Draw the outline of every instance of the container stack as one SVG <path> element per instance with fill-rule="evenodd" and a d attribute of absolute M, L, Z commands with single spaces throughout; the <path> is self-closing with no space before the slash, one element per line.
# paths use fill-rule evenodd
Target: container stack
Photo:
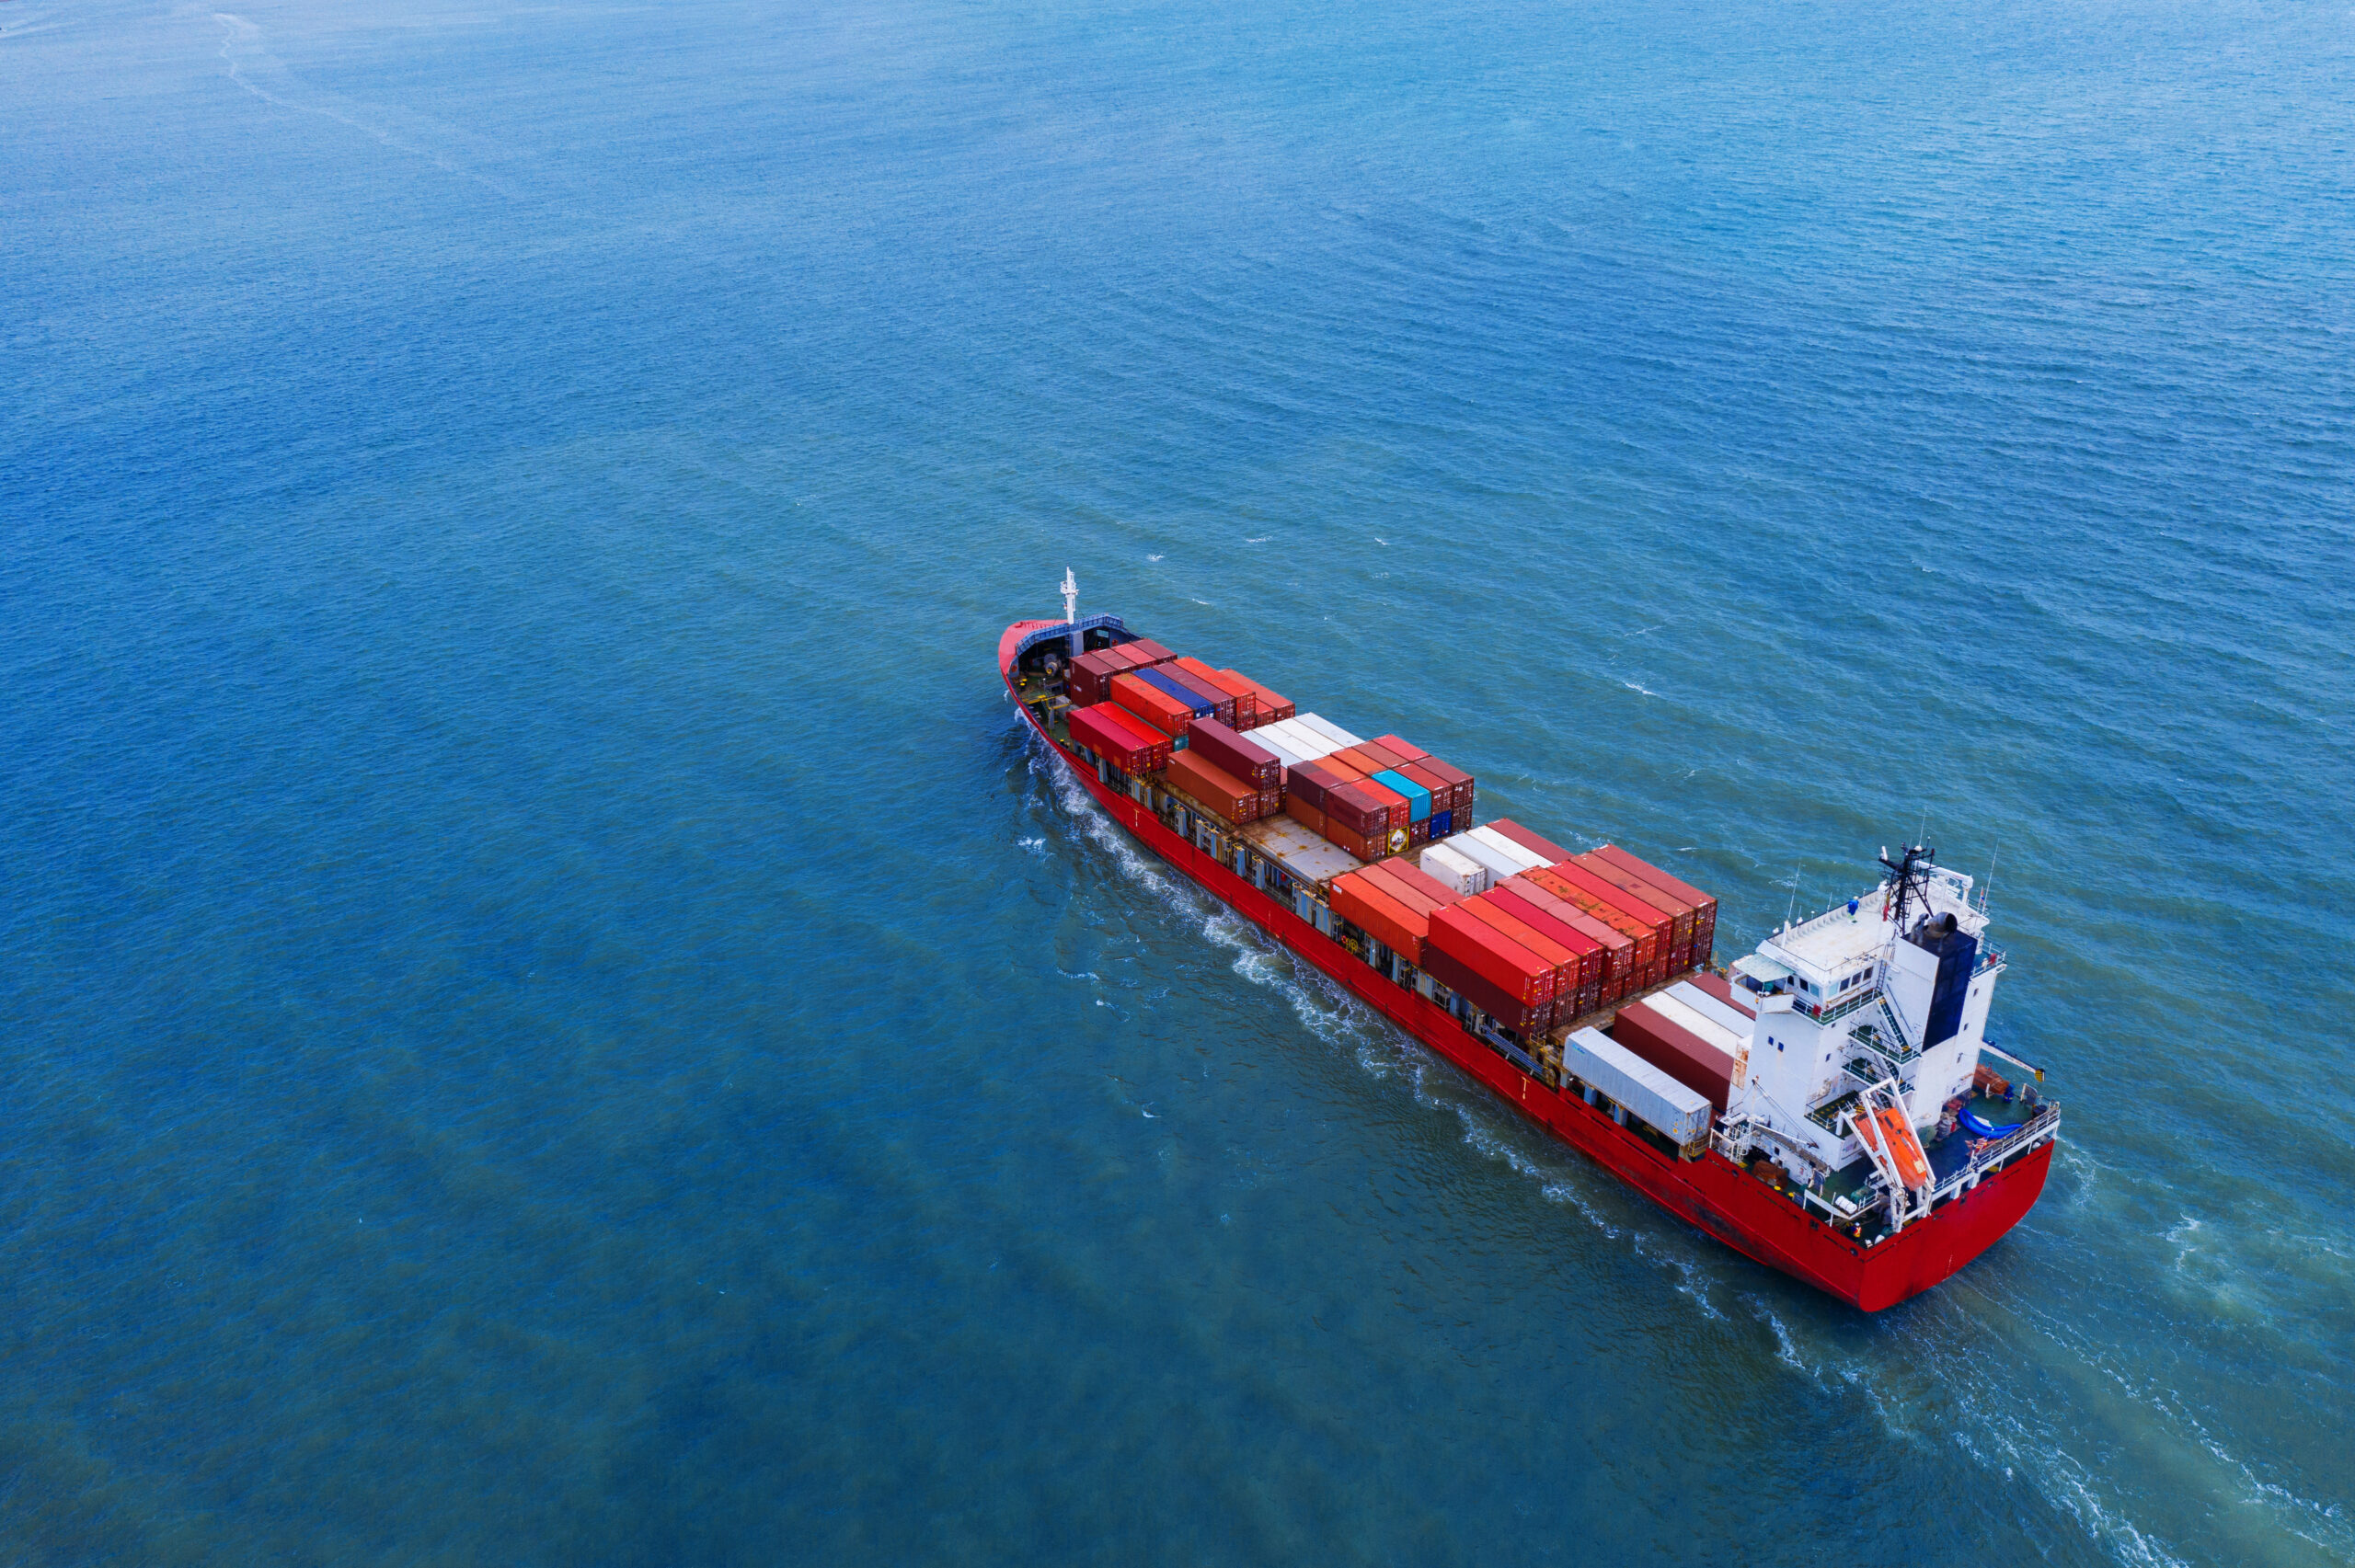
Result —
<path fill-rule="evenodd" d="M 1124 774 L 1148 776 L 1160 773 L 1169 765 L 1173 753 L 1172 738 L 1135 718 L 1115 704 L 1099 704 L 1094 707 L 1073 710 L 1068 718 L 1072 738 L 1097 760 Z"/>
<path fill-rule="evenodd" d="M 1138 669 L 1150 668 L 1173 657 L 1158 644 L 1141 640 L 1087 653 L 1074 660 L 1065 680 L 1066 693 L 1076 707 L 1093 706 L 1111 700 L 1109 689 L 1113 677 Z"/>
<path fill-rule="evenodd" d="M 1188 730 L 1188 754 L 1232 777 L 1235 782 L 1258 793 L 1257 805 L 1250 819 L 1276 814 L 1282 807 L 1282 765 L 1277 755 L 1217 720 L 1197 718 Z"/>
<path fill-rule="evenodd" d="M 1503 929 L 1472 910 L 1469 899 L 1441 908 L 1430 915 L 1423 966 L 1425 972 L 1501 1024 L 1528 1037 L 1542 1034 L 1554 1024 L 1557 1009 L 1557 966 L 1505 933 Z"/>
<path fill-rule="evenodd" d="M 1210 704 L 1197 704 L 1174 693 L 1166 686 L 1150 681 L 1152 670 L 1122 672 L 1112 677 L 1109 685 L 1109 699 L 1128 714 L 1175 740 L 1182 736 L 1196 717 L 1212 716 L 1215 709 Z"/>

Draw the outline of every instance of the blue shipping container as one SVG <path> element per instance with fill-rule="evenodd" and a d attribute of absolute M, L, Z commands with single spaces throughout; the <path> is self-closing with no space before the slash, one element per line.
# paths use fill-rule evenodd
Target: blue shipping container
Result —
<path fill-rule="evenodd" d="M 1428 790 L 1395 771 L 1383 769 L 1371 775 L 1373 780 L 1406 797 L 1409 805 L 1410 822 L 1423 821 L 1430 818 L 1432 799 Z"/>
<path fill-rule="evenodd" d="M 1444 837 L 1452 832 L 1452 820 L 1453 813 L 1449 811 L 1440 811 L 1432 814 L 1430 822 L 1430 838 L 1434 841 Z"/>
<path fill-rule="evenodd" d="M 1206 704 L 1201 695 L 1165 675 L 1157 669 L 1147 668 L 1127 671 L 1142 681 L 1151 684 L 1189 706 L 1193 717 L 1215 717 L 1216 704 Z"/>

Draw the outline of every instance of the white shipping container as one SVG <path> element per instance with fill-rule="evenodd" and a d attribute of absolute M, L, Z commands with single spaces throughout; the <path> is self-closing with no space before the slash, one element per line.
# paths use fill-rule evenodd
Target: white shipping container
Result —
<path fill-rule="evenodd" d="M 1747 1039 L 1754 1034 L 1754 1019 L 1689 981 L 1679 981 L 1664 993 L 1719 1024 L 1740 1037 Z"/>
<path fill-rule="evenodd" d="M 1744 1049 L 1747 1034 L 1738 1034 L 1665 991 L 1644 999 L 1643 1006 L 1699 1039 L 1706 1045 L 1723 1052 L 1729 1061 L 1739 1057 Z"/>
<path fill-rule="evenodd" d="M 1311 760 L 1288 745 L 1284 738 L 1277 733 L 1281 726 L 1269 725 L 1254 728 L 1250 733 L 1253 742 L 1275 754 L 1287 770 Z"/>
<path fill-rule="evenodd" d="M 1490 874 L 1492 882 L 1501 882 L 1528 869 L 1527 862 L 1520 858 L 1506 854 L 1476 836 L 1485 830 L 1476 828 L 1466 832 L 1450 836 L 1444 847 L 1486 867 Z"/>
<path fill-rule="evenodd" d="M 1467 830 L 1466 836 L 1475 841 L 1489 846 L 1501 854 L 1519 862 L 1521 869 L 1525 870 L 1552 865 L 1551 861 L 1504 835 L 1491 826 L 1484 825 Z"/>
<path fill-rule="evenodd" d="M 1293 722 L 1329 738 L 1334 742 L 1333 749 L 1338 750 L 1361 744 L 1361 738 L 1355 736 L 1314 713 L 1304 713 L 1298 715 Z"/>
<path fill-rule="evenodd" d="M 1318 731 L 1301 726 L 1297 720 L 1286 720 L 1262 727 L 1254 732 L 1255 740 L 1272 733 L 1280 743 L 1304 761 L 1314 761 L 1339 749 Z"/>
<path fill-rule="evenodd" d="M 1478 862 L 1458 853 L 1448 843 L 1426 845 L 1419 858 L 1419 868 L 1457 894 L 1468 897 L 1487 891 L 1491 884 L 1489 869 Z"/>
<path fill-rule="evenodd" d="M 1683 1148 L 1705 1138 L 1711 1121 L 1711 1102 L 1590 1026 L 1572 1032 L 1562 1047 L 1562 1070 L 1590 1085 L 1638 1119 L 1657 1129 Z"/>

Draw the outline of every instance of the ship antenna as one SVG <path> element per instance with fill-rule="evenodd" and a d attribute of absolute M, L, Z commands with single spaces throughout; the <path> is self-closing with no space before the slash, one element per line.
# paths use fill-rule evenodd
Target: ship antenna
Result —
<path fill-rule="evenodd" d="M 1060 590 L 1064 600 L 1066 612 L 1065 618 L 1066 624 L 1075 623 L 1078 589 L 1073 571 L 1068 567 Z"/>
<path fill-rule="evenodd" d="M 1993 881 L 2000 851 L 2000 842 L 1991 855 L 1990 870 L 1981 890 L 1980 909 L 1983 916 L 1987 911 L 1992 893 Z"/>

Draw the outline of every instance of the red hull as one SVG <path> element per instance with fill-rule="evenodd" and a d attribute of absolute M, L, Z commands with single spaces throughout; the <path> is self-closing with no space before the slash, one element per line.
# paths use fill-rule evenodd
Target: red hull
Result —
<path fill-rule="evenodd" d="M 1714 1148 L 1698 1160 L 1682 1161 L 1664 1153 L 1576 1095 L 1560 1093 L 1526 1075 L 1481 1043 L 1440 1005 L 1384 978 L 1295 914 L 1173 832 L 1138 804 L 1098 783 L 1091 767 L 1053 740 L 1026 706 L 1023 713 L 1100 806 L 1163 859 L 1431 1049 L 1495 1092 L 1536 1124 L 1578 1149 L 1670 1211 L 1738 1251 L 1869 1312 L 1893 1305 L 1944 1281 L 2010 1230 L 2037 1201 L 2047 1177 L 2053 1146 L 2048 1141 L 1890 1238 L 1868 1247 L 1848 1238 L 1752 1176 Z M 1012 665 L 1020 635 L 1051 622 L 1024 622 L 1008 627 L 998 650 L 1002 677 L 1018 703 Z"/>

